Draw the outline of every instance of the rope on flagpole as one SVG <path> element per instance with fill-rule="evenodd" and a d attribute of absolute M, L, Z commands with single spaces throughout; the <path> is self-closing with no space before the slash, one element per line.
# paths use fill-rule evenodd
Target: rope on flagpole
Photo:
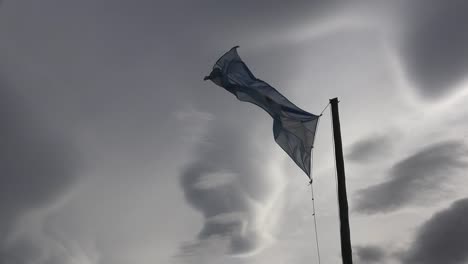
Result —
<path fill-rule="evenodd" d="M 311 195 L 313 214 L 314 221 L 315 237 L 317 250 L 318 264 L 321 264 L 320 251 L 318 235 L 317 223 L 315 205 L 315 201 L 313 187 L 312 181 L 309 185 L 310 185 L 311 189 Z"/>
<path fill-rule="evenodd" d="M 330 101 L 324 108 L 321 112 L 319 116 L 322 116 L 323 112 L 327 109 L 330 104 Z"/>
<path fill-rule="evenodd" d="M 315 199 L 313 187 L 313 183 L 312 176 L 311 174 L 310 176 L 310 180 L 309 185 L 311 188 L 311 192 L 312 210 L 312 214 L 314 221 L 314 225 L 315 237 L 317 253 L 318 264 L 321 264 L 320 250 L 318 234 L 317 222 L 315 204 Z M 330 103 L 330 101 L 323 109 L 318 117 L 319 117 L 318 121 L 317 122 L 317 128 L 320 121 L 320 118 L 326 109 L 329 107 Z M 313 168 L 311 171 L 311 173 L 312 174 L 312 172 Z"/>
<path fill-rule="evenodd" d="M 314 221 L 314 225 L 315 237 L 317 253 L 318 264 L 321 264 L 320 250 L 318 234 L 317 221 L 315 205 L 315 197 L 314 195 L 312 175 L 310 175 L 310 180 L 309 185 L 311 189 L 311 193 L 312 209 L 312 214 Z M 327 109 L 330 104 L 330 102 L 329 102 L 320 113 L 319 118 L 317 122 L 317 128 L 320 121 L 320 118 L 325 110 Z M 313 174 L 313 169 L 313 168 L 312 167 L 311 174 Z"/>

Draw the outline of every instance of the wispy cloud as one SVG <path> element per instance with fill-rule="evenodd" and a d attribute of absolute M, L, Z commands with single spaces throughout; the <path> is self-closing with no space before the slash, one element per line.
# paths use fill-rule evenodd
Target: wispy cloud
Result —
<path fill-rule="evenodd" d="M 24 214 L 33 209 L 38 209 L 44 207 L 53 202 L 77 181 L 78 157 L 76 150 L 70 142 L 65 139 L 60 133 L 51 130 L 38 120 L 32 111 L 28 109 L 22 99 L 3 84 L 0 90 L 0 122 L 2 129 L 0 157 L 0 263 L 29 263 L 34 260 L 42 264 L 38 258 L 43 254 L 44 247 L 35 240 L 17 241 L 11 241 L 11 237 L 17 228 L 16 225 Z"/>
<path fill-rule="evenodd" d="M 417 202 L 424 198 L 430 198 L 434 194 L 440 194 L 436 191 L 444 187 L 444 181 L 451 179 L 456 170 L 467 167 L 466 157 L 468 153 L 466 145 L 461 141 L 446 141 L 434 144 L 402 160 L 394 165 L 389 172 L 389 179 L 379 184 L 373 185 L 361 190 L 357 194 L 357 205 L 355 209 L 360 212 L 368 213 L 387 212 L 395 210 L 407 205 L 407 204 Z"/>
<path fill-rule="evenodd" d="M 392 150 L 391 139 L 387 136 L 378 135 L 365 138 L 352 144 L 346 156 L 347 160 L 354 162 L 360 163 L 375 160 L 388 154 Z"/>
<path fill-rule="evenodd" d="M 212 123 L 205 139 L 198 147 L 194 161 L 185 167 L 181 175 L 180 182 L 186 198 L 190 205 L 203 215 L 204 221 L 202 228 L 194 242 L 182 247 L 182 255 L 187 254 L 195 249 L 203 249 L 205 244 L 215 239 L 224 241 L 226 246 L 223 250 L 228 254 L 244 254 L 254 251 L 260 247 L 268 240 L 267 228 L 259 221 L 260 217 L 259 205 L 265 205 L 270 197 L 274 188 L 272 184 L 274 178 L 270 177 L 258 166 L 261 156 L 253 156 L 257 152 L 243 132 L 226 121 L 218 120 Z"/>

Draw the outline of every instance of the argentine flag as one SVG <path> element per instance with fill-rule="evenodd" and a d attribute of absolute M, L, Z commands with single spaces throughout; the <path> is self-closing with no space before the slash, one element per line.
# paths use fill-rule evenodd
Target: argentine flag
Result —
<path fill-rule="evenodd" d="M 238 55 L 236 46 L 220 57 L 213 67 L 212 72 L 203 80 L 209 80 L 233 94 L 240 100 L 252 103 L 264 109 L 273 119 L 273 130 L 274 138 L 277 143 L 307 175 L 310 179 L 311 165 L 311 150 L 313 146 L 318 121 L 320 116 L 309 113 L 301 109 L 292 103 L 275 89 L 265 82 L 255 77 Z"/>

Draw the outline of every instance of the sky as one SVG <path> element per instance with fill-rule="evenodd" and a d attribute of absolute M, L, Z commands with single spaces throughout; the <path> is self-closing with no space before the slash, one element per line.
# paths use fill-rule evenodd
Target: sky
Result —
<path fill-rule="evenodd" d="M 335 171 L 329 109 L 325 110 L 317 130 L 312 171 L 317 227 L 315 234 L 309 180 L 273 140 L 272 120 L 261 108 L 240 101 L 220 87 L 203 80 L 221 54 L 238 44 L 240 56 L 258 78 L 267 82 L 304 110 L 319 115 L 331 98 L 338 97 L 345 159 L 354 263 L 468 264 L 468 180 L 465 175 L 468 164 L 468 33 L 468 2 L 435 0 L 273 1 L 103 0 L 2 0 L 0 5 L 0 120 L 2 131 L 0 154 L 0 264 L 209 264 L 213 263 L 248 264 L 319 263 L 315 238 L 318 234 L 321 263 L 337 263 L 341 260 Z"/>

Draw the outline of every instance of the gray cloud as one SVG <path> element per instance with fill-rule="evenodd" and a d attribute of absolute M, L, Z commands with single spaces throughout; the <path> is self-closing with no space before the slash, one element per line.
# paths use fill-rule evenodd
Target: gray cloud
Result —
<path fill-rule="evenodd" d="M 42 207 L 53 201 L 69 187 L 76 180 L 77 154 L 67 141 L 60 135 L 43 126 L 34 116 L 24 100 L 8 89 L 5 81 L 0 84 L 0 122 L 2 129 L 0 140 L 1 147 L 0 152 L 0 257 L 8 259 L 19 259 L 26 258 L 30 252 L 35 252 L 36 248 L 32 245 L 27 243 L 16 245 L 11 250 L 6 248 L 6 239 L 10 232 L 14 230 L 14 225 L 21 215 L 29 210 Z"/>
<path fill-rule="evenodd" d="M 255 221 L 257 216 L 255 204 L 264 202 L 270 193 L 269 180 L 255 167 L 259 159 L 254 160 L 251 155 L 256 152 L 246 139 L 249 138 L 241 130 L 237 130 L 235 125 L 216 120 L 212 130 L 208 132 L 206 139 L 198 148 L 196 160 L 186 167 L 181 176 L 181 185 L 188 202 L 203 215 L 204 223 L 202 228 L 198 235 L 195 245 L 213 238 L 223 238 L 229 242 L 226 252 L 232 254 L 244 253 L 254 250 L 260 246 L 262 239 L 261 227 L 257 226 Z M 206 183 L 211 180 L 213 184 Z M 187 246 L 182 250 L 188 250 Z M 215 178 L 224 179 L 220 181 Z"/>
<path fill-rule="evenodd" d="M 267 30 L 272 33 L 301 23 L 302 21 L 320 17 L 333 11 L 345 1 L 338 0 L 325 1 L 309 0 L 296 0 L 287 3 L 278 0 L 268 1 L 262 0 L 253 2 L 244 0 L 228 2 L 229 3 L 210 0 L 193 2 L 188 5 L 194 10 L 192 19 L 196 18 L 198 22 L 196 26 L 203 26 L 203 32 L 210 32 L 208 38 L 215 40 L 213 37 L 221 33 L 226 39 L 237 41 L 247 35 L 253 33 L 257 35 L 263 30 Z M 225 34 L 226 28 L 229 28 L 229 34 Z M 204 40 L 197 38 L 204 43 Z M 242 19 L 238 19 L 241 15 Z"/>
<path fill-rule="evenodd" d="M 420 199 L 430 197 L 434 190 L 444 188 L 443 182 L 451 177 L 456 170 L 467 166 L 466 160 L 467 149 L 463 142 L 459 141 L 446 141 L 440 143 L 434 144 L 402 160 L 393 166 L 390 171 L 390 177 L 387 181 L 362 189 L 358 193 L 356 210 L 360 212 L 372 213 L 381 212 L 386 212 L 398 209 L 410 202 L 416 202 Z"/>
<path fill-rule="evenodd" d="M 391 149 L 390 138 L 385 136 L 371 136 L 373 137 L 366 138 L 352 144 L 346 156 L 347 160 L 355 162 L 364 162 L 374 160 L 386 153 Z"/>
<path fill-rule="evenodd" d="M 465 15 L 468 10 L 468 2 L 462 0 L 450 1 L 439 1 L 437 0 L 425 1 L 420 0 L 407 2 L 404 10 L 408 12 L 408 19 L 402 40 L 402 58 L 409 73 L 408 77 L 415 82 L 421 93 L 425 98 L 434 99 L 447 94 L 453 90 L 454 86 L 465 77 L 468 70 L 468 32 L 464 27 L 468 22 L 468 17 Z"/>
<path fill-rule="evenodd" d="M 12 247 L 7 248 L 9 249 L 4 249 L 0 248 L 0 261 L 3 263 L 19 264 L 31 262 L 31 260 L 37 260 L 41 254 L 40 250 L 37 245 L 28 240 L 23 240 L 18 242 Z"/>
<path fill-rule="evenodd" d="M 18 185 L 9 194 L 11 202 L 0 201 L 0 229 L 6 232 L 20 215 L 32 209 L 46 205 L 70 187 L 76 179 L 76 158 L 68 138 L 39 120 L 32 113 L 39 107 L 56 124 L 75 134 L 87 158 L 97 163 L 90 169 L 91 179 L 83 184 L 67 204 L 57 210 L 60 216 L 51 221 L 54 229 L 65 230 L 63 237 L 74 239 L 83 236 L 95 237 L 101 247 L 102 262 L 117 263 L 168 262 L 162 258 L 170 256 L 196 223 L 185 216 L 193 217 L 191 210 L 178 210 L 186 205 L 178 196 L 173 176 L 181 164 L 186 164 L 187 144 L 178 137 L 182 128 L 167 114 L 189 105 L 206 109 L 220 117 L 230 116 L 244 128 L 254 126 L 244 121 L 262 110 L 253 110 L 254 106 L 241 105 L 227 93 L 201 80 L 220 53 L 228 47 L 238 44 L 245 48 L 245 57 L 260 76 L 292 96 L 294 87 L 302 87 L 298 82 L 311 80 L 300 77 L 310 74 L 316 86 L 328 89 L 303 88 L 305 93 L 322 93 L 317 96 L 295 96 L 308 104 L 334 93 L 346 96 L 353 93 L 335 81 L 356 80 L 355 86 L 381 95 L 368 71 L 351 69 L 354 60 L 359 61 L 381 54 L 375 40 L 357 32 L 333 34 L 329 37 L 289 45 L 289 32 L 302 27 L 316 28 L 314 22 L 331 14 L 341 1 L 230 1 L 157 1 L 149 0 L 123 1 L 84 0 L 80 1 L 4 1 L 0 9 L 1 63 L 18 86 L 18 92 L 26 94 L 33 104 L 30 110 L 0 91 L 0 110 L 9 109 L 11 114 L 0 113 L 0 121 L 15 132 L 7 137 L 9 144 L 24 146 L 18 153 L 0 152 L 23 160 L 24 167 L 49 177 L 37 177 L 37 183 L 26 176 L 14 178 L 2 174 L 0 192 L 5 189 L 6 178 L 31 183 Z M 202 143 L 183 170 L 180 183 L 189 203 L 201 214 L 204 222 L 193 244 L 204 244 L 220 237 L 227 241 L 226 251 L 233 254 L 250 251 L 262 245 L 262 230 L 254 224 L 258 218 L 254 203 L 266 200 L 273 185 L 258 169 L 263 161 L 251 159 L 254 147 L 262 137 L 275 149 L 271 134 L 255 136 L 233 124 L 215 123 L 209 134 L 209 142 Z M 20 242 L 1 254 L 21 264 L 37 258 L 46 243 Z M 252 49 L 258 41 L 283 36 L 287 44 Z M 365 45 L 366 52 L 348 57 L 356 45 Z M 336 78 L 336 67 L 343 60 L 349 61 L 339 73 L 346 78 Z M 271 130 L 271 120 L 262 113 L 267 129 Z M 40 152 L 40 159 L 32 159 L 34 152 Z M 59 253 L 55 261 L 64 264 Z M 355 97 L 347 97 L 351 107 Z M 119 165 L 129 169 L 119 171 Z M 121 210 L 127 212 L 123 220 Z"/>
<path fill-rule="evenodd" d="M 381 248 L 376 246 L 359 246 L 353 248 L 353 254 L 355 255 L 355 259 L 356 263 L 368 264 L 377 263 L 382 263 L 383 259 L 387 256 L 386 255 L 385 251 Z"/>
<path fill-rule="evenodd" d="M 442 263 L 451 264 L 462 264 L 468 262 L 468 252 L 467 248 L 468 242 L 468 223 L 465 218 L 468 214 L 468 197 L 454 202 L 450 207 L 435 214 L 427 221 L 426 221 L 418 231 L 416 237 L 407 252 L 403 253 L 402 262 L 406 264 L 438 264 Z"/>

